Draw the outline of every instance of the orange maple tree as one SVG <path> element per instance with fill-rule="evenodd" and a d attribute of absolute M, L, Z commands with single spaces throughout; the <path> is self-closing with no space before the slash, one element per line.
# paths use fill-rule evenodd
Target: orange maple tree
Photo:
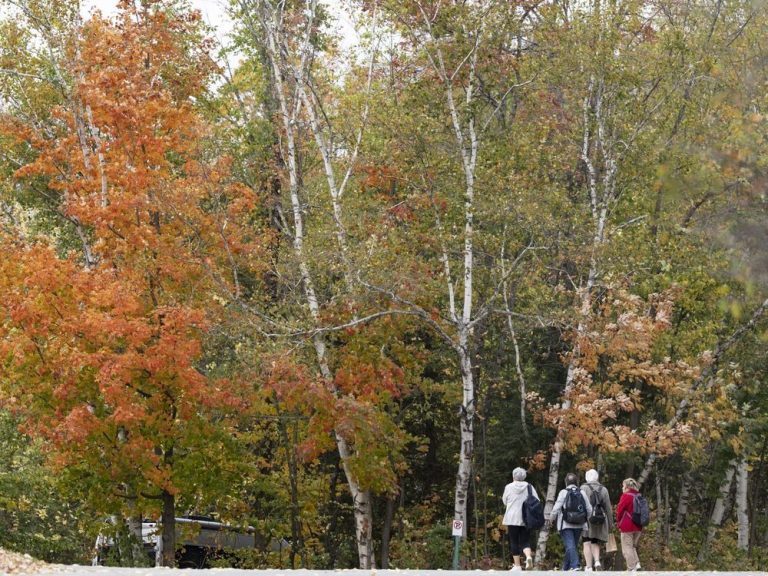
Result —
<path fill-rule="evenodd" d="M 62 252 L 54 237 L 0 237 L 0 248 L 16 257 L 0 260 L 0 294 L 9 312 L 0 319 L 0 368 L 7 383 L 3 401 L 25 418 L 29 432 L 46 437 L 54 460 L 90 484 L 106 509 L 115 510 L 121 502 L 141 500 L 144 511 L 163 509 L 165 564 L 173 563 L 173 522 L 176 497 L 200 495 L 216 475 L 189 474 L 190 469 L 224 470 L 225 416 L 241 405 L 236 382 L 209 377 L 201 367 L 204 336 L 223 309 L 222 304 L 242 291 L 241 270 L 259 271 L 263 237 L 251 225 L 256 195 L 230 178 L 228 161 L 204 146 L 207 126 L 194 106 L 215 66 L 199 33 L 200 14 L 170 12 L 162 2 L 122 2 L 114 21 L 96 15 L 77 30 L 66 71 L 73 85 L 63 103 L 52 111 L 51 126 L 25 124 L 17 118 L 3 118 L 4 135 L 33 150 L 36 158 L 15 173 L 20 183 L 43 179 L 67 226 L 76 226 L 83 250 Z"/>
<path fill-rule="evenodd" d="M 675 289 L 650 295 L 646 300 L 619 287 L 605 290 L 586 330 L 573 336 L 580 352 L 575 366 L 574 385 L 566 394 L 572 404 L 567 408 L 557 405 L 547 407 L 541 412 L 547 426 L 564 430 L 567 448 L 576 453 L 580 448 L 593 447 L 605 452 L 630 452 L 670 454 L 692 438 L 692 427 L 679 422 L 669 427 L 665 413 L 686 390 L 699 374 L 700 366 L 658 354 L 657 345 L 659 337 L 671 327 Z M 643 417 L 634 426 L 629 417 L 631 412 Z M 659 398 L 663 403 L 651 411 L 652 398 Z M 538 403 L 538 398 L 532 394 L 531 399 Z"/>

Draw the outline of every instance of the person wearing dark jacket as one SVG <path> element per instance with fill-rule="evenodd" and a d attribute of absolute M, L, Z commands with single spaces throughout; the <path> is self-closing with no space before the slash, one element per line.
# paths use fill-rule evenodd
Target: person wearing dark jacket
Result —
<path fill-rule="evenodd" d="M 582 533 L 585 564 L 585 571 L 600 570 L 601 566 L 600 558 L 601 546 L 608 542 L 608 537 L 614 526 L 612 507 L 608 490 L 598 481 L 599 475 L 595 469 L 589 469 L 585 475 L 586 483 L 582 484 L 581 491 L 589 495 L 590 504 L 601 506 L 605 517 L 604 523 L 594 523 L 588 519 L 588 527 Z"/>
<path fill-rule="evenodd" d="M 568 494 L 573 491 L 580 492 L 584 500 L 587 519 L 591 513 L 592 509 L 587 494 L 577 486 L 578 478 L 575 473 L 567 473 L 565 480 L 566 488 L 561 490 L 550 513 L 550 521 L 555 520 L 557 528 L 563 541 L 565 552 L 563 566 L 563 570 L 579 571 L 578 541 L 583 531 L 587 526 L 586 521 L 575 524 L 566 521 L 564 511 Z"/>
<path fill-rule="evenodd" d="M 533 566 L 533 562 L 531 546 L 531 531 L 525 524 L 523 517 L 523 505 L 528 495 L 529 483 L 525 481 L 526 471 L 519 467 L 514 469 L 512 474 L 513 482 L 506 485 L 502 498 L 505 508 L 505 514 L 502 523 L 507 526 L 510 545 L 510 550 L 513 560 L 512 572 L 522 570 L 521 561 L 521 551 L 525 556 L 525 568 L 529 571 Z M 540 499 L 536 491 L 531 485 L 531 493 L 535 498 Z"/>
<path fill-rule="evenodd" d="M 621 534 L 621 543 L 622 553 L 626 562 L 627 569 L 631 571 L 638 571 L 641 567 L 637 551 L 637 546 L 643 528 L 632 521 L 632 514 L 634 507 L 634 498 L 639 492 L 639 486 L 634 478 L 626 478 L 622 484 L 622 494 L 616 508 L 616 522 Z"/>

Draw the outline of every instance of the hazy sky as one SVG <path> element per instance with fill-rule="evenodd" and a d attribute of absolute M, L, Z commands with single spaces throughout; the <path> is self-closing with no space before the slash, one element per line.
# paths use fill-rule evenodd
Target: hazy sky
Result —
<path fill-rule="evenodd" d="M 222 41 L 232 28 L 232 23 L 227 14 L 227 0 L 191 0 L 192 6 L 201 11 L 204 21 L 216 28 Z M 321 0 L 330 7 L 330 11 L 337 18 L 338 28 L 343 37 L 342 46 L 349 47 L 355 44 L 357 39 L 353 24 L 340 6 L 340 0 Z M 114 13 L 117 0 L 81 0 L 83 14 L 87 15 L 94 7 L 106 14 Z"/>
<path fill-rule="evenodd" d="M 192 6 L 201 11 L 203 17 L 206 22 L 214 26 L 222 34 L 226 34 L 231 30 L 232 24 L 226 12 L 226 0 L 191 0 Z M 86 16 L 92 9 L 96 8 L 107 14 L 114 13 L 117 0 L 81 0 L 82 10 Z"/>

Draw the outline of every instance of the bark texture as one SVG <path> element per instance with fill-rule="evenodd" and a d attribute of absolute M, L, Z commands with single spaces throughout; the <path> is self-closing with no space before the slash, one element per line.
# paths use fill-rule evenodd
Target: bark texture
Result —
<path fill-rule="evenodd" d="M 732 460 L 729 464 L 727 469 L 711 514 L 706 539 L 698 557 L 699 561 L 705 560 L 711 544 L 714 539 L 718 529 L 723 523 L 727 500 L 730 493 L 736 468 L 736 461 Z"/>
<path fill-rule="evenodd" d="M 736 506 L 738 525 L 738 548 L 746 552 L 749 548 L 750 524 L 748 501 L 748 492 L 749 470 L 747 457 L 743 457 L 739 462 L 736 474 Z"/>

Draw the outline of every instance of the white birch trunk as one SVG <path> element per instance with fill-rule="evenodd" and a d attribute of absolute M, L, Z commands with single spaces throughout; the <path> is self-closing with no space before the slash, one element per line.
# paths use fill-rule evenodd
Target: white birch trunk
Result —
<path fill-rule="evenodd" d="M 736 504 L 738 527 L 738 548 L 746 552 L 749 548 L 750 527 L 748 501 L 748 478 L 749 476 L 747 459 L 745 455 L 739 462 L 736 474 Z"/>
<path fill-rule="evenodd" d="M 736 461 L 732 460 L 729 464 L 723 481 L 720 487 L 718 496 L 713 509 L 710 519 L 707 534 L 704 545 L 701 550 L 698 557 L 700 561 L 705 558 L 718 529 L 723 524 L 726 501 L 730 493 L 736 467 Z"/>
<path fill-rule="evenodd" d="M 463 392 L 462 405 L 460 412 L 460 447 L 458 468 L 455 487 L 454 514 L 454 519 L 463 521 L 466 532 L 467 522 L 467 505 L 469 493 L 469 488 L 472 472 L 472 463 L 474 451 L 474 422 L 475 406 L 473 369 L 470 355 L 466 347 L 468 334 L 466 330 L 460 337 L 460 345 L 457 350 L 460 362 Z"/>
<path fill-rule="evenodd" d="M 332 208 L 332 216 L 336 233 L 337 242 L 342 260 L 346 289 L 351 294 L 354 289 L 355 275 L 349 257 L 349 250 L 341 200 L 347 185 L 354 170 L 369 112 L 369 100 L 377 51 L 375 47 L 371 53 L 368 69 L 366 92 L 366 100 L 349 163 L 340 184 L 337 179 L 333 163 L 334 151 L 331 147 L 333 127 L 325 114 L 328 138 L 325 134 L 321 124 L 317 108 L 322 112 L 322 103 L 317 95 L 316 87 L 309 75 L 302 76 L 303 81 L 296 87 L 307 112 L 316 144 L 321 156 Z M 374 32 L 377 19 L 377 8 L 374 4 L 373 14 Z M 288 49 L 284 42 L 284 50 Z"/>
<path fill-rule="evenodd" d="M 459 317 L 446 246 L 442 249 L 447 285 L 450 315 L 457 332 L 458 340 L 453 346 L 458 356 L 462 381 L 462 405 L 460 409 L 460 448 L 454 500 L 454 519 L 463 521 L 466 530 L 469 486 L 471 478 L 474 443 L 475 389 L 470 343 L 473 329 L 474 231 L 475 190 L 476 168 L 480 143 L 475 124 L 475 117 L 472 108 L 474 101 L 478 51 L 482 41 L 484 19 L 475 31 L 475 43 L 459 68 L 468 63 L 468 76 L 462 105 L 468 114 L 465 126 L 454 91 L 454 77 L 458 69 L 451 75 L 447 71 L 442 50 L 437 42 L 434 55 L 427 49 L 426 53 L 445 90 L 445 96 L 464 175 L 464 229 L 463 256 L 463 291 L 461 313 Z M 423 23 L 431 38 L 435 40 L 432 30 L 432 21 L 419 3 Z"/>
<path fill-rule="evenodd" d="M 283 77 L 287 67 L 280 49 L 283 45 L 280 16 L 275 6 L 262 2 L 262 22 L 267 38 L 267 49 L 271 64 L 285 137 L 291 205 L 293 214 L 293 246 L 298 265 L 305 297 L 314 325 L 319 327 L 320 309 L 304 246 L 304 229 L 302 208 L 300 198 L 300 182 L 295 127 L 301 107 L 301 99 L 297 97 L 290 108 Z M 361 488 L 349 464 L 352 453 L 347 440 L 338 431 L 334 431 L 335 441 L 353 501 L 356 539 L 360 569 L 372 569 L 375 564 L 372 535 L 372 507 L 370 493 Z M 307 4 L 308 23 L 303 44 L 299 67 L 294 77 L 299 91 L 308 72 L 311 51 L 310 32 L 317 9 L 317 0 L 310 0 Z M 333 376 L 328 361 L 325 337 L 319 332 L 312 337 L 317 363 L 322 376 L 329 386 L 333 386 Z"/>
<path fill-rule="evenodd" d="M 675 519 L 675 523 L 672 535 L 672 540 L 679 540 L 687 514 L 690 496 L 690 489 L 692 481 L 691 474 L 688 472 L 683 475 L 681 484 L 678 505 Z"/>
<path fill-rule="evenodd" d="M 103 143 L 101 139 L 99 130 L 94 124 L 92 111 L 90 105 L 86 105 L 86 110 L 88 121 L 88 126 L 89 132 L 94 142 L 94 147 L 97 152 L 97 157 L 99 169 L 100 181 L 100 190 L 99 195 L 101 208 L 106 208 L 108 205 L 108 184 L 105 159 L 103 153 Z"/>
<path fill-rule="evenodd" d="M 368 104 L 366 103 L 351 160 L 340 186 L 337 181 L 332 161 L 333 152 L 329 146 L 319 122 L 315 101 L 308 94 L 304 84 L 311 81 L 307 75 L 297 76 L 299 83 L 297 88 L 310 120 L 310 125 L 323 161 L 323 165 L 332 206 L 332 212 L 337 241 L 342 261 L 346 291 L 351 294 L 354 289 L 354 275 L 349 257 L 349 251 L 341 201 L 344 190 L 354 167 L 362 138 L 362 134 L 368 112 Z M 361 488 L 349 466 L 349 461 L 352 456 L 348 443 L 339 433 L 335 432 L 337 447 L 353 500 L 356 535 L 360 569 L 370 569 L 375 567 L 375 559 L 373 547 L 373 523 L 372 500 L 370 492 Z M 324 338 L 318 334 L 314 338 L 319 363 L 326 382 L 333 382 L 333 377 L 326 359 Z M 368 76 L 368 90 L 370 90 L 375 54 L 375 50 L 371 57 Z M 316 306 L 312 313 L 315 321 L 319 320 L 319 310 Z M 310 18 L 314 18 L 315 5 L 313 5 Z"/>
<path fill-rule="evenodd" d="M 506 280 L 507 274 L 505 263 L 506 225 L 505 232 L 500 255 L 500 262 L 502 278 L 502 293 L 505 310 L 507 314 L 507 325 L 510 335 L 515 353 L 515 367 L 518 379 L 520 398 L 520 413 L 521 427 L 525 440 L 529 441 L 529 433 L 526 418 L 526 393 L 526 383 L 524 374 L 521 364 L 521 356 L 515 329 L 513 324 Z"/>
<path fill-rule="evenodd" d="M 598 253 L 605 241 L 608 210 L 616 197 L 615 187 L 618 168 L 613 149 L 614 144 L 607 135 L 602 99 L 602 84 L 591 77 L 583 104 L 583 133 L 581 158 L 586 170 L 591 212 L 594 229 L 590 253 L 590 263 L 586 283 L 582 290 L 579 314 L 580 319 L 577 328 L 577 339 L 585 333 L 592 305 L 592 292 L 599 275 Z M 552 451 L 545 503 L 545 517 L 549 518 L 557 493 L 558 476 L 564 438 L 564 432 L 558 428 Z M 577 342 L 573 349 L 567 370 L 562 406 L 563 411 L 571 408 L 571 402 L 568 397 L 574 385 L 574 379 L 580 352 Z M 546 524 L 539 533 L 535 561 L 537 566 L 545 559 L 549 533 L 549 529 Z M 606 169 L 600 173 L 595 167 L 592 157 L 598 150 L 602 156 Z M 593 122 L 597 129 L 592 129 Z"/>

